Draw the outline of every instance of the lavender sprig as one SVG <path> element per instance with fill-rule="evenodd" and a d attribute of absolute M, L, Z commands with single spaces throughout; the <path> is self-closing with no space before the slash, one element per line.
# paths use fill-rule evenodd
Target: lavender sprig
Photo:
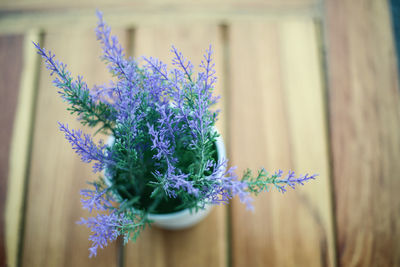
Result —
<path fill-rule="evenodd" d="M 207 180 L 212 181 L 212 189 L 208 191 L 207 197 L 212 204 L 227 204 L 232 197 L 238 196 L 241 202 L 246 205 L 247 210 L 254 210 L 252 203 L 253 199 L 251 198 L 250 193 L 248 189 L 249 186 L 246 181 L 239 180 L 235 172 L 236 167 L 232 167 L 228 169 L 225 173 L 221 173 L 221 170 L 225 170 L 227 166 L 227 162 L 228 161 L 224 160 L 214 167 L 214 172 L 208 177 L 206 177 Z"/>
<path fill-rule="evenodd" d="M 100 129 L 113 131 L 113 123 L 115 120 L 116 112 L 114 108 L 108 104 L 100 101 L 95 101 L 91 98 L 91 94 L 86 83 L 83 80 L 82 76 L 78 76 L 77 80 L 73 80 L 71 73 L 66 69 L 67 65 L 55 59 L 55 55 L 51 51 L 47 51 L 43 48 L 40 47 L 38 43 L 34 43 L 38 53 L 44 59 L 47 69 L 51 71 L 50 75 L 56 74 L 56 78 L 53 80 L 53 84 L 60 89 L 58 92 L 64 100 L 70 104 L 69 111 L 73 114 L 77 114 L 82 124 L 94 127 L 101 123 L 102 125 Z"/>
<path fill-rule="evenodd" d="M 92 183 L 94 190 L 81 190 L 81 202 L 84 209 L 88 209 L 91 213 L 93 210 L 107 212 L 107 213 L 94 216 L 87 219 L 82 218 L 76 223 L 85 225 L 90 229 L 92 233 L 88 239 L 93 242 L 89 249 L 90 253 L 89 257 L 96 256 L 98 248 L 103 248 L 113 241 L 119 236 L 124 236 L 124 242 L 126 243 L 130 239 L 135 240 L 148 223 L 146 216 L 132 210 L 126 202 L 120 204 L 119 208 L 115 208 L 110 202 L 116 201 L 110 196 L 110 190 L 103 185 L 96 183 Z"/>
<path fill-rule="evenodd" d="M 250 169 L 247 169 L 244 174 L 242 180 L 247 183 L 249 192 L 257 194 L 261 192 L 268 191 L 271 186 L 275 187 L 279 191 L 283 193 L 287 192 L 287 186 L 292 187 L 290 188 L 295 189 L 296 185 L 304 185 L 305 182 L 316 179 L 317 174 L 309 175 L 310 174 L 301 175 L 296 178 L 296 175 L 294 171 L 289 171 L 287 176 L 283 179 L 279 179 L 283 176 L 283 172 L 284 171 L 280 170 L 271 175 L 262 167 L 258 172 L 257 176 L 254 177 Z"/>
<path fill-rule="evenodd" d="M 105 211 L 111 208 L 112 206 L 111 201 L 114 201 L 108 193 L 109 189 L 101 189 L 98 184 L 94 184 L 95 190 L 93 190 L 85 189 L 80 191 L 81 197 L 81 202 L 83 209 L 87 209 L 90 213 L 94 210 L 101 211 Z"/>
<path fill-rule="evenodd" d="M 107 146 L 101 143 L 98 145 L 95 144 L 93 140 L 89 134 L 83 134 L 81 130 L 70 130 L 66 124 L 59 123 L 59 129 L 64 132 L 65 138 L 69 141 L 76 153 L 80 156 L 82 161 L 88 163 L 93 162 L 91 161 L 96 161 L 93 167 L 93 171 L 96 172 L 103 171 L 105 164 L 113 164 L 113 162 L 107 155 L 106 150 Z"/>
<path fill-rule="evenodd" d="M 102 12 L 97 10 L 96 14 L 98 18 L 98 24 L 96 30 L 96 36 L 102 46 L 103 54 L 102 59 L 109 63 L 109 70 L 115 75 L 119 75 L 129 79 L 128 73 L 126 73 L 126 67 L 128 62 L 124 59 L 125 55 L 123 49 L 118 40 L 116 36 L 111 36 L 111 28 L 104 23 Z"/>
<path fill-rule="evenodd" d="M 102 249 L 109 244 L 108 243 L 116 240 L 118 236 L 123 235 L 125 243 L 128 239 L 135 240 L 139 234 L 145 227 L 148 222 L 144 219 L 139 216 L 130 214 L 128 217 L 127 214 L 119 213 L 115 210 L 108 214 L 99 214 L 94 217 L 90 217 L 87 219 L 82 218 L 77 224 L 84 224 L 90 229 L 92 233 L 89 238 L 90 241 L 92 241 L 92 245 L 89 249 L 90 253 L 89 257 L 96 256 L 97 254 L 97 249 L 100 248 Z"/>

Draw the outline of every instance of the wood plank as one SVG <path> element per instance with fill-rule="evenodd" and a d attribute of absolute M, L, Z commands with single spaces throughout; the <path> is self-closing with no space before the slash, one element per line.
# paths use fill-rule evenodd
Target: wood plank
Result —
<path fill-rule="evenodd" d="M 88 212 L 81 209 L 79 191 L 88 187 L 86 181 L 96 179 L 98 175 L 91 172 L 91 166 L 81 162 L 61 133 L 58 129 L 57 121 L 69 124 L 72 129 L 82 128 L 75 116 L 70 116 L 66 110 L 67 105 L 63 103 L 51 81 L 49 74 L 42 63 L 40 75 L 38 97 L 33 138 L 33 145 L 28 185 L 25 230 L 22 266 L 117 266 L 117 245 L 113 243 L 103 250 L 98 251 L 98 257 L 90 259 L 88 249 L 91 242 L 87 240 L 91 232 L 84 226 L 75 224 L 82 217 L 89 217 Z M 58 59 L 68 64 L 70 70 L 75 77 L 79 74 L 85 75 L 85 79 L 90 87 L 94 84 L 101 84 L 108 82 L 110 75 L 102 61 L 98 58 L 101 53 L 93 31 L 80 28 L 72 28 L 68 31 L 59 31 L 46 33 L 43 46 L 55 53 Z M 125 38 L 121 30 L 120 37 L 124 43 Z M 93 132 L 91 129 L 85 132 Z"/>
<path fill-rule="evenodd" d="M 179 231 L 171 231 L 163 230 L 153 227 L 145 231 L 135 244 L 130 242 L 125 252 L 125 266 L 226 266 L 227 262 L 226 248 L 226 207 L 221 206 L 215 208 L 205 220 L 191 228 Z M 222 43 L 221 36 L 216 25 L 191 23 L 186 25 L 174 24 L 147 26 L 139 27 L 136 31 L 134 42 L 134 55 L 139 56 L 144 55 L 157 57 L 170 65 L 172 57 L 169 51 L 173 44 L 197 67 L 203 54 L 211 43 L 214 48 L 217 72 L 219 79 L 217 86 L 219 88 L 217 93 L 222 94 L 224 85 L 222 69 Z M 221 132 L 225 134 L 225 121 L 222 117 L 217 126 Z"/>
<path fill-rule="evenodd" d="M 327 1 L 327 23 L 329 87 L 331 134 L 337 227 L 338 252 L 340 266 L 400 266 L 400 198 L 398 197 L 400 186 L 400 105 L 398 80 L 394 45 L 387 1 L 333 1 Z"/>
<path fill-rule="evenodd" d="M 12 89 L 19 93 L 16 107 L 10 147 L 8 180 L 6 206 L 6 242 L 8 266 L 17 266 L 19 261 L 19 256 L 23 222 L 24 200 L 24 195 L 26 188 L 26 178 L 28 170 L 31 144 L 31 138 L 33 122 L 33 115 L 36 91 L 36 79 L 38 58 L 32 46 L 31 41 L 39 41 L 39 33 L 35 30 L 31 30 L 25 34 L 23 44 L 23 50 L 19 53 L 10 53 L 14 56 L 23 55 L 23 66 L 18 91 L 15 87 Z"/>
<path fill-rule="evenodd" d="M 160 0 L 150 0 L 145 2 L 138 0 L 128 1 L 130 0 L 116 0 L 111 3 L 106 0 L 102 0 L 96 1 L 96 5 L 93 5 L 93 2 L 89 0 L 78 1 L 78 0 L 67 1 L 61 0 L 2 0 L 0 3 L 0 8 L 11 11 L 34 10 L 52 10 L 63 9 L 86 8 L 97 8 L 101 9 L 122 7 L 125 8 L 129 7 L 130 8 L 153 7 L 157 9 L 160 8 L 182 6 L 191 6 L 194 8 L 205 5 L 209 8 L 217 6 L 237 5 L 246 6 L 253 6 L 273 8 L 300 8 L 309 5 L 315 4 L 321 2 L 318 0 L 223 0 L 216 2 L 212 0 L 198 0 L 194 2 L 192 1 L 188 2 L 184 0 L 168 0 L 168 2 Z"/>
<path fill-rule="evenodd" d="M 319 179 L 282 195 L 272 188 L 270 192 L 259 195 L 254 202 L 255 213 L 248 212 L 239 201 L 235 201 L 232 207 L 232 252 L 233 266 L 335 266 L 331 202 L 329 182 L 330 177 L 329 172 L 326 129 L 326 119 L 324 115 L 323 89 L 321 79 L 316 29 L 313 21 L 309 19 L 296 20 L 265 23 L 250 22 L 239 24 L 232 24 L 229 32 L 231 49 L 231 77 L 229 121 L 231 136 L 230 148 L 233 165 L 239 166 L 239 172 L 248 167 L 254 170 L 264 167 L 271 172 L 281 169 L 286 171 L 291 169 L 299 173 L 314 172 L 319 174 Z"/>
<path fill-rule="evenodd" d="M 258 20 L 268 20 L 285 17 L 308 17 L 321 18 L 321 6 L 318 0 L 316 3 L 297 6 L 286 5 L 270 6 L 266 2 L 254 3 L 226 3 L 213 1 L 212 5 L 205 3 L 198 3 L 194 5 L 188 2 L 176 4 L 165 4 L 155 5 L 151 4 L 147 5 L 142 2 L 136 6 L 114 6 L 111 8 L 101 8 L 106 16 L 108 21 L 122 28 L 129 27 L 133 25 L 174 23 L 201 22 L 218 24 L 222 22 L 231 21 Z M 34 27 L 42 29 L 45 31 L 53 31 L 68 28 L 72 26 L 92 26 L 96 19 L 94 15 L 94 7 L 70 9 L 66 12 L 64 8 L 32 11 L 15 12 L 5 10 L 0 17 L 0 33 L 22 33 L 28 28 Z"/>
<path fill-rule="evenodd" d="M 2 140 L 2 144 L 0 147 L 0 266 L 5 266 L 7 262 L 6 249 L 6 212 L 5 214 L 9 171 L 9 164 L 12 134 L 12 132 L 17 105 L 17 101 L 19 93 L 20 81 L 23 63 L 23 47 L 24 35 L 2 35 L 0 39 L 0 92 L 1 96 L 0 101 L 0 125 L 2 126 L 0 130 L 0 139 Z"/>

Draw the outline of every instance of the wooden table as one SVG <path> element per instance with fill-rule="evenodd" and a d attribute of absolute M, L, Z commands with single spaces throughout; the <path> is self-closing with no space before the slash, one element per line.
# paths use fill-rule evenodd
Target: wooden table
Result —
<path fill-rule="evenodd" d="M 400 104 L 396 61 L 388 2 L 380 0 L 250 0 L 198 0 L 190 4 L 185 1 L 139 1 L 117 0 L 112 2 L 81 0 L 60 1 L 2 0 L 0 4 L 0 186 L 1 202 L 0 265 L 18 266 L 238 266 L 400 266 Z M 31 42 L 35 41 L 54 52 L 70 69 L 74 75 L 83 74 L 89 85 L 106 83 L 110 76 L 99 59 L 100 51 L 93 31 L 95 24 L 95 7 L 99 7 L 130 56 L 151 55 L 170 63 L 170 45 L 175 45 L 197 65 L 209 43 L 214 46 L 218 78 L 217 93 L 222 94 L 222 115 L 218 125 L 226 143 L 231 165 L 237 165 L 240 173 L 246 166 L 255 169 L 264 166 L 267 170 L 292 169 L 299 173 L 314 172 L 319 174 L 318 180 L 283 195 L 272 191 L 261 195 L 254 201 L 255 213 L 249 212 L 236 199 L 228 206 L 216 207 L 208 218 L 193 228 L 179 232 L 161 230 L 154 227 L 145 231 L 137 241 L 124 247 L 118 242 L 111 244 L 95 258 L 88 259 L 89 230 L 75 223 L 80 217 L 89 215 L 80 207 L 79 190 L 86 187 L 86 181 L 96 178 L 87 164 L 81 163 L 57 128 L 57 120 L 76 128 L 80 125 L 68 114 Z"/>

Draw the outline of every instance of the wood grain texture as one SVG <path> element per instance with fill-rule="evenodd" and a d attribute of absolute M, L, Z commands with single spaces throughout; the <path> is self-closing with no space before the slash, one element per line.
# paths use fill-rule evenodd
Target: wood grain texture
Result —
<path fill-rule="evenodd" d="M 80 161 L 58 128 L 57 121 L 68 124 L 71 129 L 82 128 L 75 116 L 70 116 L 66 110 L 67 105 L 63 103 L 51 81 L 49 74 L 42 63 L 40 75 L 37 106 L 33 139 L 33 146 L 27 193 L 25 232 L 23 246 L 23 253 L 22 266 L 117 266 L 117 245 L 113 243 L 103 250 L 99 250 L 96 258 L 89 259 L 89 250 L 90 242 L 88 238 L 91 232 L 86 227 L 75 223 L 82 217 L 89 216 L 88 212 L 81 209 L 79 190 L 89 187 L 85 182 L 94 179 L 99 175 L 91 173 L 91 166 Z M 71 28 L 69 31 L 46 33 L 43 46 L 56 54 L 58 59 L 68 64 L 69 69 L 74 76 L 82 74 L 90 87 L 95 84 L 102 84 L 108 81 L 111 76 L 107 71 L 105 65 L 99 60 L 100 52 L 99 45 L 96 41 L 93 30 L 85 30 L 81 28 Z M 119 36 L 125 43 L 125 35 L 120 32 Z M 87 128 L 87 133 L 94 132 Z"/>
<path fill-rule="evenodd" d="M 183 6 L 192 6 L 192 8 L 201 7 L 206 5 L 210 8 L 217 6 L 235 5 L 264 7 L 273 8 L 300 8 L 320 2 L 319 0 L 223 0 L 216 2 L 212 0 L 198 0 L 194 1 L 180 0 L 168 0 L 170 1 L 154 0 L 145 1 L 135 0 L 131 1 L 127 0 L 118 0 L 110 2 L 111 1 L 102 0 L 96 1 L 95 6 L 92 0 L 85 0 L 81 1 L 75 0 L 70 1 L 60 0 L 2 0 L 0 3 L 0 8 L 11 11 L 32 10 L 53 10 L 62 9 L 85 8 L 93 8 L 95 7 L 101 9 L 121 7 L 125 8 L 129 7 L 131 8 L 152 7 L 159 9 Z"/>
<path fill-rule="evenodd" d="M 0 266 L 5 266 L 7 261 L 6 255 L 5 210 L 8 182 L 10 150 L 11 141 L 18 96 L 19 95 L 20 79 L 22 70 L 23 58 L 23 35 L 4 35 L 0 37 L 0 122 L 1 127 L 0 132 L 0 139 L 2 144 L 0 147 Z"/>
<path fill-rule="evenodd" d="M 249 2 L 241 3 L 225 3 L 218 1 L 211 4 L 203 3 L 193 4 L 189 2 L 182 3 L 154 5 L 141 3 L 136 6 L 119 6 L 117 5 L 112 8 L 101 8 L 105 15 L 106 20 L 122 28 L 130 27 L 134 25 L 152 24 L 179 23 L 185 24 L 189 22 L 219 23 L 229 21 L 260 20 L 264 21 L 278 18 L 293 17 L 321 18 L 321 5 L 318 0 L 317 3 L 298 6 L 290 6 L 280 5 L 273 7 L 259 3 L 257 4 Z M 17 12 L 13 12 L 5 10 L 1 13 L 0 20 L 0 34 L 13 33 L 23 33 L 28 29 L 33 27 L 42 29 L 45 31 L 53 31 L 67 29 L 71 27 L 80 26 L 90 27 L 96 22 L 94 7 L 86 8 L 66 8 L 44 10 Z"/>
<path fill-rule="evenodd" d="M 398 79 L 390 16 L 387 1 L 359 1 L 333 0 L 327 2 L 327 23 L 329 86 L 331 137 L 336 204 L 338 251 L 340 266 L 400 266 L 400 200 L 398 196 L 400 188 L 400 109 Z"/>
<path fill-rule="evenodd" d="M 246 166 L 255 170 L 263 166 L 269 171 L 293 169 L 298 173 L 315 172 L 319 174 L 318 179 L 284 195 L 273 190 L 254 199 L 255 213 L 248 212 L 236 199 L 231 207 L 231 223 L 226 207 L 218 207 L 199 225 L 183 231 L 166 231 L 154 227 L 145 231 L 135 243 L 130 243 L 124 250 L 124 266 L 300 266 L 400 266 L 400 199 L 397 195 L 400 188 L 400 99 L 394 47 L 387 1 L 367 0 L 326 0 L 326 37 L 329 114 L 325 114 L 323 71 L 319 50 L 319 38 L 313 19 L 318 18 L 319 0 L 224 0 L 217 3 L 212 0 L 191 1 L 175 0 L 164 2 L 156 0 L 146 2 L 119 0 L 112 3 L 101 0 L 95 6 L 105 10 L 105 19 L 120 28 L 135 25 L 134 38 L 128 42 L 125 31 L 116 31 L 124 44 L 131 43 L 135 55 L 157 56 L 170 64 L 172 43 L 197 65 L 205 48 L 213 43 L 217 63 L 218 91 L 226 102 L 221 102 L 222 116 L 217 126 L 225 138 L 232 165 L 237 165 L 239 175 Z M 68 123 L 71 128 L 81 128 L 59 97 L 44 66 L 39 66 L 30 41 L 39 39 L 38 31 L 29 31 L 25 37 L 0 36 L 0 119 L 2 143 L 0 150 L 0 229 L 7 223 L 6 238 L 8 266 L 16 266 L 25 181 L 28 175 L 25 224 L 21 266 L 118 266 L 117 244 L 112 244 L 93 259 L 88 259 L 89 229 L 74 223 L 82 216 L 88 216 L 79 203 L 79 190 L 86 187 L 86 181 L 97 177 L 87 164 L 81 163 L 57 127 L 57 121 Z M 0 32 L 24 32 L 36 27 L 45 29 L 44 46 L 55 52 L 58 58 L 67 63 L 74 75 L 83 74 L 90 85 L 106 82 L 110 76 L 98 58 L 100 52 L 92 30 L 95 18 L 91 1 L 0 0 Z M 4 232 L 0 232 L 0 267 L 4 265 Z M 37 78 L 39 82 L 37 104 L 35 89 Z M 5 196 L 7 198 L 5 219 L 3 214 Z M 228 26 L 223 29 L 217 25 L 222 22 Z M 228 223 L 232 224 L 228 239 Z M 336 218 L 336 238 L 333 224 Z M 34 129 L 31 137 L 31 126 L 34 121 Z M 222 38 L 226 30 L 228 39 Z M 330 187 L 331 175 L 334 187 Z"/>
<path fill-rule="evenodd" d="M 330 190 L 325 111 L 315 25 L 311 19 L 278 21 L 267 23 L 249 23 L 232 24 L 229 32 L 231 52 L 231 63 L 229 129 L 232 134 L 230 144 L 232 163 L 238 166 L 238 174 L 246 167 L 255 170 L 263 167 L 272 172 L 279 168 L 287 171 L 291 169 L 299 173 L 319 173 L 318 179 L 307 184 L 303 187 L 281 194 L 272 188 L 270 192 L 259 195 L 254 202 L 256 213 L 248 212 L 239 201 L 235 201 L 232 207 L 232 254 L 233 266 L 335 266 L 335 259 Z"/>
<path fill-rule="evenodd" d="M 226 243 L 226 208 L 222 206 L 215 208 L 205 220 L 191 228 L 179 231 L 168 231 L 159 229 L 155 227 L 146 230 L 139 238 L 136 243 L 130 243 L 125 250 L 125 266 L 175 266 L 226 266 L 227 262 Z M 222 95 L 224 84 L 222 69 L 222 40 L 217 26 L 212 24 L 201 24 L 191 23 L 186 25 L 174 24 L 138 27 L 135 33 L 134 44 L 134 55 L 139 56 L 144 55 L 157 57 L 170 65 L 172 58 L 170 51 L 171 45 L 175 45 L 196 67 L 200 64 L 204 51 L 212 44 L 215 52 L 216 67 L 219 79 L 217 93 Z M 225 134 L 225 121 L 222 117 L 217 126 L 221 133 Z"/>
<path fill-rule="evenodd" d="M 28 172 L 31 148 L 31 140 L 33 121 L 34 106 L 36 98 L 36 87 L 38 64 L 38 56 L 32 46 L 32 41 L 39 42 L 39 34 L 36 30 L 32 30 L 25 33 L 23 44 L 23 51 L 19 51 L 23 57 L 23 62 L 18 91 L 18 96 L 12 132 L 13 132 L 10 147 L 6 206 L 6 237 L 7 259 L 8 266 L 13 267 L 18 265 L 20 248 L 21 244 L 24 212 L 24 203 L 26 188 L 26 178 Z"/>

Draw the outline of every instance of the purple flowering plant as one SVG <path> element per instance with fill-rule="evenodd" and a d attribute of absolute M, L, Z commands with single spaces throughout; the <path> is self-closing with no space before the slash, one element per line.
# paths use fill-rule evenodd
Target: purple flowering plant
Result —
<path fill-rule="evenodd" d="M 96 12 L 99 18 L 96 33 L 103 50 L 102 58 L 106 63 L 110 72 L 116 79 L 107 86 L 96 86 L 90 90 L 81 76 L 73 78 L 66 65 L 56 59 L 54 54 L 35 43 L 38 52 L 43 58 L 47 67 L 55 77 L 54 82 L 63 100 L 69 104 L 68 111 L 77 115 L 81 123 L 111 136 L 113 141 L 107 144 L 102 141 L 96 143 L 91 135 L 69 128 L 66 124 L 59 123 L 59 128 L 83 162 L 89 163 L 94 162 L 93 171 L 102 173 L 95 182 L 89 183 L 93 188 L 81 190 L 81 201 L 83 208 L 98 214 L 87 219 L 82 218 L 79 223 L 87 225 L 92 233 L 89 238 L 92 242 L 90 256 L 97 255 L 97 248 L 102 248 L 119 236 L 123 236 L 125 243 L 129 240 L 135 240 L 143 229 L 152 222 L 147 217 L 149 213 L 163 214 L 185 209 L 195 210 L 204 208 L 206 204 L 225 204 L 236 195 L 252 210 L 251 195 L 266 191 L 272 186 L 281 192 L 315 178 L 316 174 L 296 176 L 291 170 L 285 177 L 281 170 L 269 175 L 263 167 L 255 176 L 248 168 L 239 180 L 234 167 L 227 169 L 227 159 L 218 159 L 215 142 L 219 135 L 214 126 L 218 116 L 218 111 L 211 109 L 220 99 L 212 94 L 217 79 L 213 61 L 211 47 L 207 50 L 196 74 L 193 65 L 176 48 L 172 47 L 172 70 L 155 57 L 143 58 L 144 64 L 140 64 L 134 59 L 125 57 L 123 50 L 116 37 L 110 34 L 110 28 L 104 23 L 101 12 Z"/>

